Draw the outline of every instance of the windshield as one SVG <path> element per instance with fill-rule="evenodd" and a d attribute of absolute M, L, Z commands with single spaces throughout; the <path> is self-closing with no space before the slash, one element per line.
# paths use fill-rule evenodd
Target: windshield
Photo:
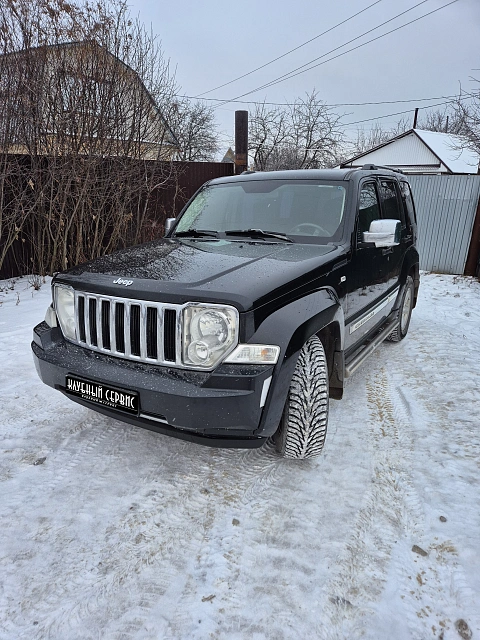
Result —
<path fill-rule="evenodd" d="M 294 240 L 310 242 L 327 242 L 341 238 L 343 226 L 346 192 L 345 187 L 339 183 L 311 180 L 253 180 L 244 182 L 210 185 L 203 189 L 190 204 L 184 212 L 175 229 L 175 234 L 192 230 L 216 231 L 220 234 L 227 232 L 229 238 L 235 237 L 234 231 L 258 230 L 283 234 Z"/>

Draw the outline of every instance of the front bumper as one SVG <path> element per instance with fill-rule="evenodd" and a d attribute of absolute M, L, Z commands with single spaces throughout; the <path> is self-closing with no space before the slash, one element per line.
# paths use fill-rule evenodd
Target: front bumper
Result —
<path fill-rule="evenodd" d="M 94 352 L 65 341 L 58 327 L 52 329 L 44 322 L 34 328 L 32 347 L 35 365 L 40 378 L 46 384 L 65 393 L 65 381 L 68 374 L 94 382 L 137 392 L 140 406 L 138 415 L 130 415 L 66 394 L 70 399 L 111 417 L 161 433 L 213 446 L 253 448 L 261 446 L 267 438 L 259 432 L 266 392 L 273 373 L 273 366 L 259 365 L 220 365 L 214 372 L 186 371 L 155 365 L 132 362 Z"/>

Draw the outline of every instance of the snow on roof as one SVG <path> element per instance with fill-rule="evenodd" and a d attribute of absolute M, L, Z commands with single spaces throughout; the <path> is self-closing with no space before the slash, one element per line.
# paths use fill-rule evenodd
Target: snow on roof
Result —
<path fill-rule="evenodd" d="M 460 137 L 452 134 L 428 131 L 419 129 L 413 130 L 430 149 L 448 168 L 453 173 L 477 173 L 479 162 L 479 158 L 477 154 L 470 150 L 461 148 L 463 141 Z"/>
<path fill-rule="evenodd" d="M 361 166 L 365 163 L 371 163 L 399 168 L 407 172 L 431 173 L 477 174 L 480 158 L 475 152 L 460 147 L 465 142 L 461 137 L 452 134 L 427 131 L 419 129 L 411 129 L 399 135 L 343 162 L 339 167 Z"/>

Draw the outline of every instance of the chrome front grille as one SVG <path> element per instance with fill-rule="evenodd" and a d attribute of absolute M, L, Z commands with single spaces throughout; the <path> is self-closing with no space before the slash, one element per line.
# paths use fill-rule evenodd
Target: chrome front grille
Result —
<path fill-rule="evenodd" d="M 75 304 L 77 344 L 99 352 L 131 360 L 156 364 L 174 364 L 181 367 L 181 306 L 86 293 L 75 291 Z"/>

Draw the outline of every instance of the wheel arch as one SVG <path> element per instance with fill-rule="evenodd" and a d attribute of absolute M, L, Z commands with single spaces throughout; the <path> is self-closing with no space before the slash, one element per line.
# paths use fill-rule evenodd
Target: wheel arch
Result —
<path fill-rule="evenodd" d="M 415 247 L 411 247 L 407 252 L 405 256 L 402 268 L 401 279 L 402 288 L 405 283 L 408 275 L 412 276 L 414 283 L 414 295 L 413 308 L 415 308 L 418 296 L 420 280 L 419 271 L 419 254 Z"/>
<path fill-rule="evenodd" d="M 268 396 L 257 435 L 268 436 L 273 435 L 279 424 L 289 389 L 291 379 L 300 352 L 304 344 L 315 334 L 319 337 L 324 347 L 329 365 L 329 370 L 331 397 L 340 399 L 343 391 L 344 369 L 343 353 L 344 337 L 344 316 L 342 307 L 334 290 L 329 288 L 324 288 L 291 303 L 274 312 L 263 321 L 249 341 L 264 344 L 278 344 L 281 350 L 279 360 L 275 368 Z"/>
<path fill-rule="evenodd" d="M 325 351 L 329 376 L 329 397 L 339 400 L 343 398 L 344 378 L 344 370 L 345 366 L 343 345 L 341 328 L 338 321 L 334 321 L 323 327 L 317 334 L 322 343 Z"/>

